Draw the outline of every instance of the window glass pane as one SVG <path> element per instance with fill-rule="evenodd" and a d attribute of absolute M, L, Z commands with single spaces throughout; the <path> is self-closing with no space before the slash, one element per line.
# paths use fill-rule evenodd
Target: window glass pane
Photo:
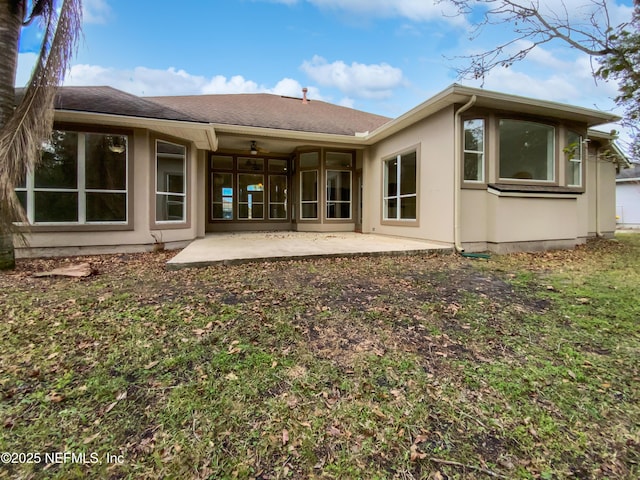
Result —
<path fill-rule="evenodd" d="M 401 169 L 400 176 L 401 180 L 400 193 L 401 195 L 414 194 L 416 193 L 416 152 L 415 152 L 401 156 Z"/>
<path fill-rule="evenodd" d="M 327 202 L 327 219 L 347 219 L 351 218 L 351 204 L 348 202 L 341 203 L 331 202 Z"/>
<path fill-rule="evenodd" d="M 325 164 L 326 162 L 326 168 L 351 168 L 353 161 L 353 157 L 351 153 L 339 152 L 327 152 L 326 157 Z"/>
<path fill-rule="evenodd" d="M 126 194 L 100 193 L 87 192 L 86 197 L 86 220 L 89 222 L 122 222 L 126 221 Z"/>
<path fill-rule="evenodd" d="M 274 159 L 270 159 L 268 160 L 269 170 L 270 172 L 281 173 L 287 172 L 288 161 L 286 160 Z"/>
<path fill-rule="evenodd" d="M 239 157 L 238 160 L 238 169 L 244 171 L 264 171 L 264 159 L 260 158 L 250 157 Z"/>
<path fill-rule="evenodd" d="M 317 176 L 317 171 L 308 171 L 301 173 L 301 197 L 302 201 L 317 201 L 318 197 Z"/>
<path fill-rule="evenodd" d="M 41 162 L 36 171 L 34 180 L 36 188 L 54 188 L 77 189 L 77 154 L 78 134 L 74 132 L 68 132 L 53 130 L 50 141 L 44 144 L 42 148 L 42 157 Z"/>
<path fill-rule="evenodd" d="M 385 196 L 396 196 L 398 191 L 397 181 L 398 169 L 398 163 L 397 159 L 393 159 L 385 162 Z"/>
<path fill-rule="evenodd" d="M 75 192 L 49 192 L 35 191 L 35 213 L 34 218 L 35 222 L 78 222 L 78 194 Z"/>
<path fill-rule="evenodd" d="M 397 219 L 397 208 L 398 202 L 396 198 L 391 198 L 387 200 L 386 217 L 388 219 Z"/>
<path fill-rule="evenodd" d="M 569 186 L 581 186 L 582 180 L 581 163 L 574 161 L 570 161 L 568 167 L 568 177 L 567 181 Z"/>
<path fill-rule="evenodd" d="M 213 170 L 233 170 L 234 161 L 233 157 L 229 156 L 212 156 L 211 161 Z"/>
<path fill-rule="evenodd" d="M 128 137 L 119 135 L 85 134 L 85 176 L 86 180 L 85 187 L 89 189 L 112 190 L 126 190 L 127 138 Z"/>
<path fill-rule="evenodd" d="M 466 152 L 464 155 L 464 180 L 477 181 L 482 181 L 483 177 L 483 154 L 479 153 L 472 153 Z"/>
<path fill-rule="evenodd" d="M 182 146 L 170 144 L 166 142 L 158 141 L 157 144 L 157 192 L 172 193 L 185 193 L 185 186 L 186 148 Z"/>
<path fill-rule="evenodd" d="M 300 168 L 313 168 L 318 167 L 319 163 L 319 152 L 308 152 L 306 153 L 301 153 L 299 157 Z"/>
<path fill-rule="evenodd" d="M 351 172 L 333 171 L 327 171 L 327 201 L 351 201 Z"/>
<path fill-rule="evenodd" d="M 26 211 L 27 207 L 27 191 L 21 190 L 15 192 L 18 199 L 24 210 Z"/>
<path fill-rule="evenodd" d="M 481 119 L 475 119 L 471 120 L 464 121 L 464 133 L 465 137 L 464 150 L 480 152 L 484 151 L 484 121 Z"/>
<path fill-rule="evenodd" d="M 311 219 L 315 219 L 318 217 L 318 213 L 317 208 L 318 208 L 317 203 L 303 203 L 301 207 L 301 216 L 302 218 Z"/>
<path fill-rule="evenodd" d="M 225 197 L 233 197 L 233 173 L 212 173 L 212 201 L 216 203 L 221 203 Z"/>
<path fill-rule="evenodd" d="M 183 221 L 185 218 L 184 212 L 185 198 L 184 196 L 176 195 L 158 194 L 156 197 L 156 221 Z"/>
<path fill-rule="evenodd" d="M 417 199 L 415 195 L 410 197 L 402 197 L 400 200 L 400 219 L 417 219 L 416 201 Z"/>
<path fill-rule="evenodd" d="M 502 119 L 499 126 L 500 142 L 500 178 L 527 179 L 550 181 L 554 180 L 554 128 L 550 126 L 531 122 Z"/>

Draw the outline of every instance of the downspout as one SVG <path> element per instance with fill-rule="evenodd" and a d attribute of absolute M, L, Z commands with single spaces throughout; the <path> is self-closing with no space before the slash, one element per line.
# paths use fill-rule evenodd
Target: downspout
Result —
<path fill-rule="evenodd" d="M 470 108 L 476 103 L 477 98 L 474 94 L 467 103 L 457 110 L 455 114 L 454 136 L 455 140 L 454 157 L 454 244 L 456 252 L 460 253 L 464 252 L 460 239 L 460 220 L 461 214 L 460 209 L 461 183 L 461 171 L 463 135 L 460 122 L 460 115 Z"/>
<path fill-rule="evenodd" d="M 595 221 L 596 237 L 599 238 L 603 236 L 601 231 L 599 210 L 600 206 L 600 194 L 599 171 L 599 165 L 598 156 L 599 148 L 595 148 L 595 183 L 596 187 L 595 206 Z"/>

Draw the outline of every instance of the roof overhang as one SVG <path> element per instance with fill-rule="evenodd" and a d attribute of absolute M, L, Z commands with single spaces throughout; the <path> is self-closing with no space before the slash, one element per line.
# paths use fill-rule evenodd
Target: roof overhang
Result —
<path fill-rule="evenodd" d="M 218 140 L 214 125 L 206 123 L 137 117 L 108 114 L 66 110 L 55 110 L 55 120 L 59 122 L 68 122 L 92 124 L 98 123 L 107 126 L 137 128 L 146 128 L 160 133 L 185 139 L 193 142 L 198 149 L 215 151 L 218 147 Z"/>
<path fill-rule="evenodd" d="M 503 111 L 519 112 L 519 114 L 532 115 L 584 123 L 589 127 L 618 121 L 621 117 L 596 110 L 559 103 L 523 97 L 454 84 L 397 118 L 383 125 L 366 136 L 367 143 L 374 143 L 394 134 L 403 129 L 422 120 L 447 107 L 465 104 L 474 96 L 476 97 L 474 107 Z"/>

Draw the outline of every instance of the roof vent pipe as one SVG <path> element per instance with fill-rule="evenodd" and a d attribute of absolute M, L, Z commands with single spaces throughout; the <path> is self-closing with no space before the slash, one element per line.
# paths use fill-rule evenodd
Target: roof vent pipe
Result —
<path fill-rule="evenodd" d="M 308 104 L 309 102 L 307 98 L 307 96 L 308 88 L 305 87 L 302 89 L 303 95 L 302 103 L 304 104 Z"/>

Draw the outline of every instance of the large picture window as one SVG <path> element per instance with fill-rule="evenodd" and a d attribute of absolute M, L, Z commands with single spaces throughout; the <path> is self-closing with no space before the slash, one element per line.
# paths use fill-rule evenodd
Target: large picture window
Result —
<path fill-rule="evenodd" d="M 398 155 L 394 158 L 384 161 L 384 168 L 383 217 L 386 220 L 417 220 L 417 156 L 415 151 L 409 153 Z"/>
<path fill-rule="evenodd" d="M 463 148 L 464 164 L 464 182 L 476 182 L 480 183 L 484 182 L 484 164 L 485 158 L 484 147 L 485 143 L 484 138 L 485 132 L 483 119 L 473 119 L 464 121 L 464 144 Z"/>
<path fill-rule="evenodd" d="M 534 122 L 506 119 L 502 119 L 499 123 L 499 175 L 501 179 L 509 179 L 528 180 L 552 182 L 555 176 L 555 129 L 551 126 Z"/>
<path fill-rule="evenodd" d="M 186 222 L 186 147 L 157 139 L 156 144 L 156 222 Z"/>
<path fill-rule="evenodd" d="M 49 141 L 42 145 L 41 162 L 35 172 L 28 174 L 23 183 L 16 190 L 17 196 L 25 209 L 29 222 L 34 224 L 125 224 L 128 219 L 128 137 L 124 135 L 75 132 L 59 130 L 54 130 Z"/>

